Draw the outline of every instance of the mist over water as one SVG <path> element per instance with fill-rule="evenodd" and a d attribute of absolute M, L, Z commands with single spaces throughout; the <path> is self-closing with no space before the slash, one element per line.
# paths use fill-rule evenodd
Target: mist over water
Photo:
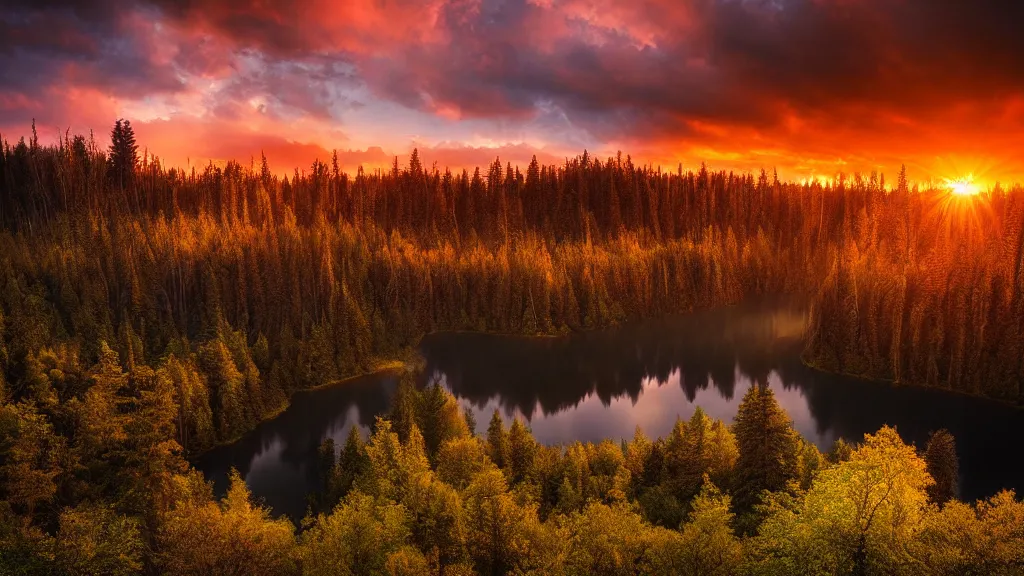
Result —
<path fill-rule="evenodd" d="M 931 431 L 945 427 L 955 435 L 960 461 L 962 499 L 987 497 L 1002 488 L 1024 489 L 1024 473 L 1019 458 L 1007 457 L 1007 440 L 1024 434 L 1024 412 L 984 400 L 920 388 L 901 387 L 832 375 L 810 369 L 800 362 L 807 316 L 803 308 L 780 304 L 763 304 L 693 314 L 560 337 L 529 338 L 465 333 L 445 333 L 426 336 L 419 346 L 426 363 L 421 385 L 437 380 L 474 411 L 478 433 L 484 433 L 495 408 L 507 419 L 515 416 L 527 420 L 537 440 L 546 445 L 631 438 L 639 425 L 650 438 L 668 434 L 677 418 L 688 418 L 699 405 L 711 416 L 730 423 L 745 392 L 753 385 L 770 386 L 800 433 L 826 452 L 837 438 L 855 441 L 885 425 L 895 426 L 904 439 L 923 447 Z M 236 466 L 254 494 L 280 513 L 299 520 L 305 512 L 306 494 L 318 488 L 317 447 L 328 436 L 340 445 L 353 424 L 368 435 L 376 415 L 385 413 L 397 384 L 396 374 L 364 377 L 328 388 L 296 394 L 289 409 L 274 420 L 264 423 L 237 443 L 205 454 L 197 463 L 220 493 L 226 488 L 227 470 Z"/>

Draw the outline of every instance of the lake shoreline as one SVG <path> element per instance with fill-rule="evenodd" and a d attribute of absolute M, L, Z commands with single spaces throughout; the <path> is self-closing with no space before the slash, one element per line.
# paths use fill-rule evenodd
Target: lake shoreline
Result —
<path fill-rule="evenodd" d="M 421 335 L 414 346 L 404 347 L 392 358 L 378 358 L 373 361 L 370 368 L 364 371 L 314 386 L 293 391 L 283 404 L 260 419 L 252 428 L 233 438 L 217 443 L 203 451 L 188 457 L 191 464 L 213 450 L 235 444 L 257 427 L 278 417 L 290 408 L 294 394 L 315 391 L 342 385 L 355 380 L 405 371 L 411 371 L 422 368 L 422 359 L 418 350 L 425 338 L 447 335 L 468 335 L 499 339 L 512 339 L 523 341 L 563 340 L 650 322 L 662 322 L 703 313 L 757 306 L 758 302 L 743 302 L 706 309 L 696 309 L 688 312 L 669 314 L 653 318 L 639 319 L 629 319 L 604 326 L 586 329 L 582 328 L 559 329 L 549 333 L 526 334 L 509 332 L 466 329 L 444 330 L 432 330 Z M 799 359 L 804 366 L 822 374 L 849 378 L 899 388 L 911 388 L 944 393 L 960 397 L 973 398 L 1024 412 L 1024 404 L 963 391 L 872 377 L 825 368 L 809 360 L 801 352 Z M 765 300 L 791 303 L 792 299 L 780 298 L 770 298 Z"/>
<path fill-rule="evenodd" d="M 899 381 L 856 374 L 822 367 L 806 358 L 802 353 L 800 359 L 801 363 L 808 368 L 823 374 L 848 378 L 898 388 L 908 388 L 946 394 L 955 397 L 970 398 L 1013 409 L 1024 413 L 1024 404 L 965 391 L 942 388 L 904 381 Z"/>
<path fill-rule="evenodd" d="M 219 442 L 200 452 L 189 456 L 185 459 L 194 467 L 196 462 L 206 455 L 215 450 L 236 444 L 261 425 L 275 419 L 280 416 L 292 406 L 292 398 L 297 394 L 314 392 L 337 386 L 341 386 L 354 381 L 370 377 L 379 377 L 394 373 L 395 374 L 414 368 L 418 362 L 410 358 L 402 359 L 396 358 L 389 360 L 381 359 L 373 363 L 373 367 L 363 372 L 327 382 L 311 387 L 294 390 L 283 403 L 254 424 L 252 428 L 230 439 Z"/>
<path fill-rule="evenodd" d="M 731 423 L 745 391 L 755 384 L 769 385 L 801 436 L 825 452 L 840 438 L 855 444 L 884 426 L 893 426 L 906 443 L 924 447 L 932 431 L 945 428 L 956 438 L 962 471 L 962 496 L 970 500 L 989 497 L 1003 488 L 1024 489 L 1024 473 L 1019 465 L 996 457 L 999 437 L 1024 425 L 1015 406 L 978 395 L 935 393 L 950 391 L 824 371 L 803 358 L 801 308 L 740 306 L 619 323 L 616 327 L 588 330 L 572 336 L 507 334 L 469 330 L 437 330 L 419 337 L 417 345 L 398 348 L 390 359 L 377 358 L 361 373 L 298 391 L 307 394 L 291 395 L 286 408 L 229 445 L 190 460 L 220 495 L 226 488 L 227 471 L 236 468 L 256 495 L 277 513 L 300 519 L 306 507 L 305 496 L 318 488 L 317 451 L 327 437 L 339 445 L 354 425 L 364 435 L 373 431 L 375 416 L 386 414 L 399 381 L 414 376 L 418 386 L 435 375 L 475 419 L 479 434 L 494 410 L 526 420 L 538 442 L 548 447 L 632 437 L 639 425 L 650 438 L 666 438 L 679 418 L 690 418 L 698 406 L 710 417 Z"/>

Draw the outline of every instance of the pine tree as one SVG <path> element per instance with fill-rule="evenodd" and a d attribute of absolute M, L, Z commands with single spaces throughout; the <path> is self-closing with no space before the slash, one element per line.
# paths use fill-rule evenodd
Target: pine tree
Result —
<path fill-rule="evenodd" d="M 409 171 L 414 177 L 418 177 L 422 171 L 422 164 L 419 157 L 418 148 L 414 148 L 410 156 Z"/>
<path fill-rule="evenodd" d="M 908 193 L 908 182 L 906 168 L 905 164 L 902 165 L 898 176 L 897 191 L 900 193 Z"/>
<path fill-rule="evenodd" d="M 465 422 L 469 432 L 469 436 L 476 436 L 476 431 L 477 423 L 476 418 L 474 412 L 470 406 L 466 406 L 463 410 L 463 418 Z M 0 353 L 2 353 L 1 349 Z"/>
<path fill-rule="evenodd" d="M 218 437 L 223 440 L 236 438 L 240 434 L 248 429 L 249 424 L 245 412 L 245 399 L 243 395 L 244 378 L 237 368 L 223 339 L 217 338 L 204 344 L 199 350 L 200 363 L 204 373 L 208 376 L 211 410 Z"/>
<path fill-rule="evenodd" d="M 336 472 L 337 464 L 337 456 L 335 444 L 333 438 L 329 437 L 322 441 L 318 449 L 318 468 L 321 482 L 321 486 L 325 494 L 331 494 L 333 476 Z"/>
<path fill-rule="evenodd" d="M 366 468 L 365 446 L 358 426 L 353 424 L 350 429 L 338 460 L 339 476 L 338 482 L 336 487 L 338 500 L 344 497 L 349 493 L 356 479 Z"/>
<path fill-rule="evenodd" d="M 32 519 L 36 507 L 49 501 L 55 496 L 57 489 L 55 481 L 61 471 L 56 457 L 63 448 L 63 438 L 56 435 L 52 426 L 43 415 L 37 413 L 35 407 L 27 403 L 0 405 L 0 491 L 7 506 L 24 513 L 27 518 Z"/>
<path fill-rule="evenodd" d="M 519 418 L 515 418 L 510 426 L 508 433 L 508 459 L 512 483 L 522 482 L 532 474 L 537 450 L 537 443 L 530 431 Z"/>
<path fill-rule="evenodd" d="M 416 425 L 420 394 L 416 389 L 411 377 L 403 375 L 400 379 L 392 404 L 391 412 L 388 419 L 392 422 L 392 428 L 402 442 L 407 440 L 412 427 Z"/>
<path fill-rule="evenodd" d="M 487 430 L 487 440 L 489 456 L 494 463 L 500 468 L 506 467 L 509 463 L 509 443 L 508 434 L 504 427 L 503 420 L 497 408 L 493 414 Z"/>
<path fill-rule="evenodd" d="M 123 119 L 118 119 L 111 133 L 111 141 L 108 159 L 109 174 L 118 187 L 123 190 L 132 184 L 138 162 L 138 147 L 130 121 Z"/>
<path fill-rule="evenodd" d="M 927 488 L 930 501 L 938 504 L 944 504 L 957 496 L 958 488 L 958 462 L 954 437 L 947 429 L 940 429 L 931 435 L 927 444 L 924 456 L 928 471 L 936 483 Z"/>
<path fill-rule="evenodd" d="M 737 510 L 741 513 L 750 512 L 756 504 L 760 503 L 764 491 L 784 491 L 788 484 L 799 477 L 799 437 L 792 427 L 790 419 L 778 404 L 771 389 L 754 384 L 744 396 L 735 419 L 734 430 L 739 453 L 736 466 L 736 486 L 735 495 Z"/>

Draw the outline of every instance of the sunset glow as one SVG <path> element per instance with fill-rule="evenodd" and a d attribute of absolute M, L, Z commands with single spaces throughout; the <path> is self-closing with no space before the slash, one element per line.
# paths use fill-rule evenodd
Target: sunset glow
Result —
<path fill-rule="evenodd" d="M 245 164 L 265 152 L 272 170 L 282 176 L 337 154 L 342 169 L 389 167 L 396 155 L 403 166 L 415 147 L 427 166 L 474 169 L 496 158 L 524 167 L 534 155 L 543 164 L 559 164 L 585 150 L 601 160 L 622 151 L 639 164 L 756 172 L 777 167 L 780 178 L 799 181 L 818 176 L 884 173 L 892 183 L 902 164 L 913 182 L 943 177 L 950 159 L 984 158 L 993 165 L 984 182 L 1024 182 L 1024 76 L 1010 72 L 1024 69 L 1024 39 L 1014 24 L 1024 20 L 1021 3 L 936 3 L 930 0 L 772 1 L 639 0 L 628 4 L 611 0 L 353 0 L 339 3 L 299 0 L 292 5 L 246 0 L 179 1 L 151 0 L 14 3 L 0 15 L 0 50 L 6 69 L 0 73 L 0 135 L 14 144 L 36 122 L 41 143 L 67 133 L 107 135 L 115 118 L 129 118 L 137 132 L 141 149 L 171 165 L 196 166 L 236 159 Z"/>
<path fill-rule="evenodd" d="M 947 179 L 946 184 L 952 193 L 953 194 L 959 196 L 974 196 L 980 193 L 981 189 L 979 185 L 975 183 L 972 175 L 968 175 L 957 179 Z"/>

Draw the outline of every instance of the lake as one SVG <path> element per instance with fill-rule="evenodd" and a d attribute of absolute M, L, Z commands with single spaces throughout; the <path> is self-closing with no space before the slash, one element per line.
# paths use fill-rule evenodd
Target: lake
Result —
<path fill-rule="evenodd" d="M 969 500 L 990 496 L 1002 488 L 1024 489 L 1024 459 L 1016 441 L 1024 437 L 1024 411 L 989 401 L 940 391 L 866 381 L 819 372 L 801 364 L 802 334 L 808 318 L 799 307 L 761 304 L 629 324 L 617 328 L 558 337 L 523 337 L 444 332 L 425 336 L 419 347 L 426 364 L 421 383 L 437 379 L 475 412 L 478 433 L 484 433 L 494 410 L 527 420 L 538 441 L 549 444 L 631 438 L 638 425 L 651 437 L 668 435 L 677 417 L 688 418 L 699 405 L 711 416 L 731 422 L 744 393 L 752 385 L 769 385 L 801 434 L 826 452 L 837 438 L 855 442 L 886 424 L 896 427 L 904 440 L 923 447 L 931 431 L 946 427 L 956 438 L 960 464 L 960 497 Z M 234 443 L 203 455 L 195 462 L 221 495 L 226 489 L 228 469 L 236 467 L 254 494 L 278 513 L 300 520 L 306 510 L 306 495 L 318 488 L 317 447 L 327 436 L 342 444 L 352 424 L 358 426 L 366 437 L 377 415 L 386 412 L 398 381 L 394 373 L 362 377 L 320 389 L 295 394 L 287 410 Z"/>

